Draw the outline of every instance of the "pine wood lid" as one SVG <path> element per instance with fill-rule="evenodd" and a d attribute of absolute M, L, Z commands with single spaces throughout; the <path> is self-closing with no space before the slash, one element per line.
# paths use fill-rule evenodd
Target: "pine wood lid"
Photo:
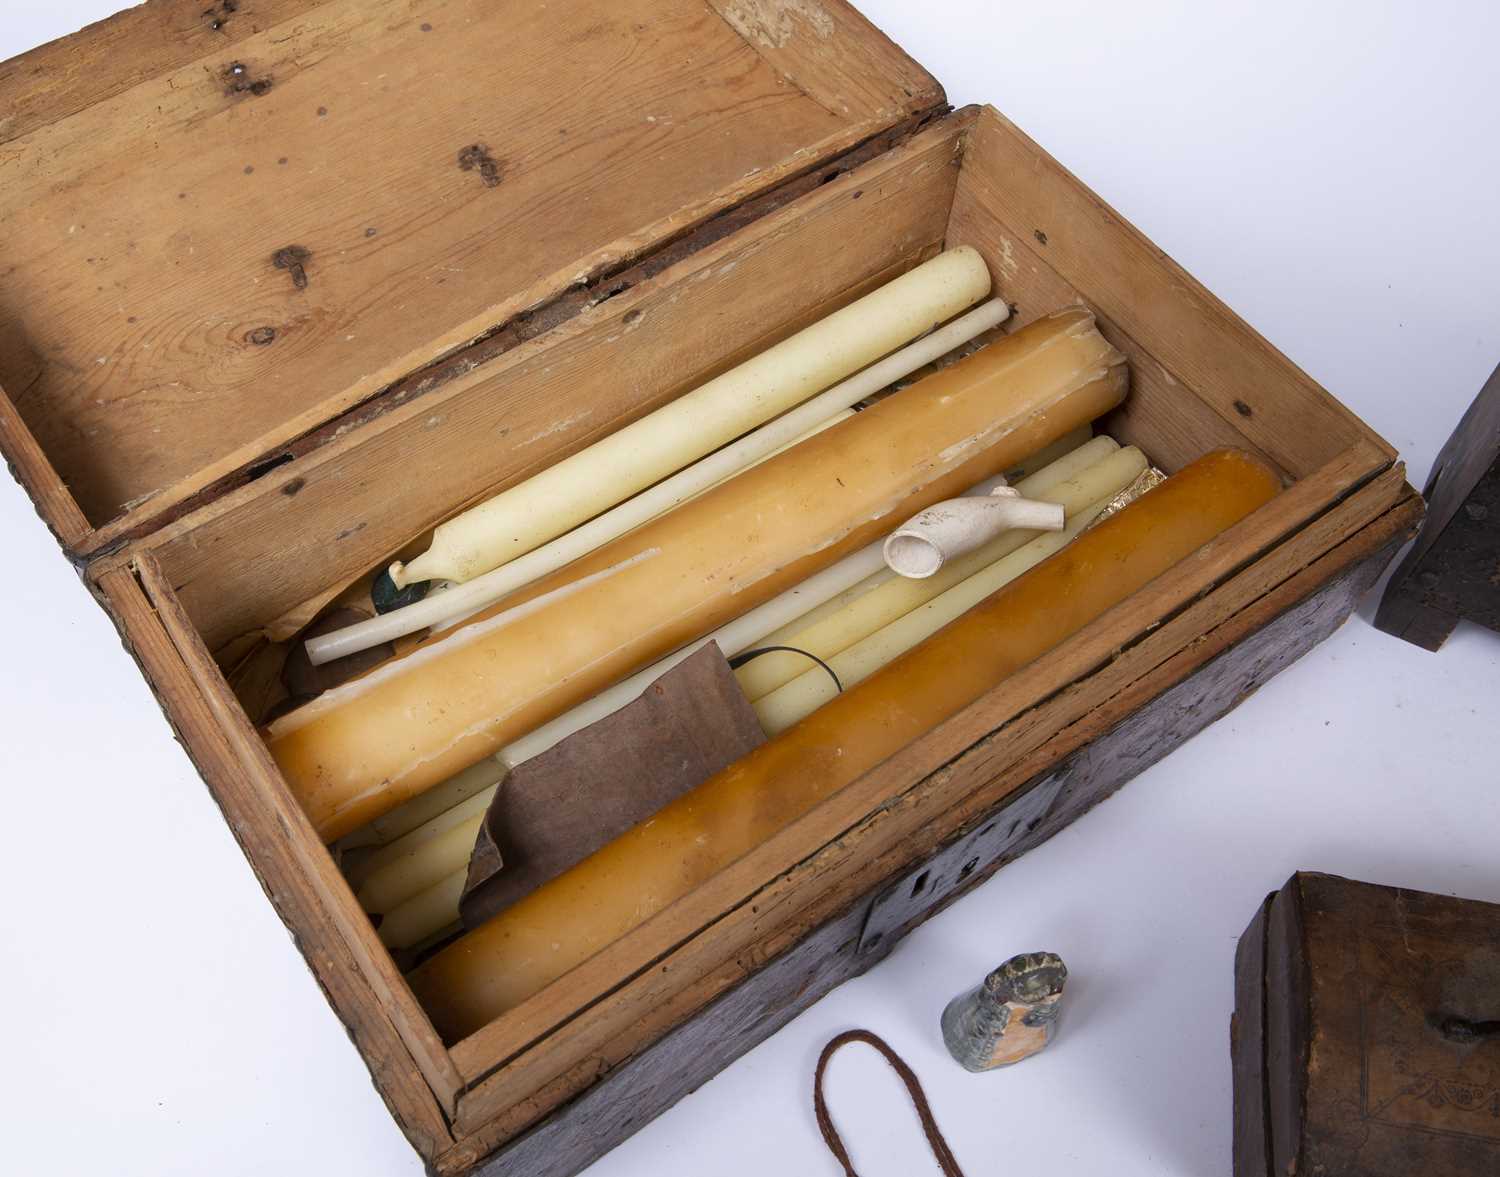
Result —
<path fill-rule="evenodd" d="M 91 523 L 150 521 L 222 477 L 275 457 L 279 447 L 561 291 L 607 274 L 707 218 L 945 100 L 938 84 L 841 0 L 154 0 L 0 67 L 0 381 Z"/>

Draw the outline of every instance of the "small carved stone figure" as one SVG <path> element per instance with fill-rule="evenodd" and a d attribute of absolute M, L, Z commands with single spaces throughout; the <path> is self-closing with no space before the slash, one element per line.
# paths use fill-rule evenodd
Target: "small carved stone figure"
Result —
<path fill-rule="evenodd" d="M 989 974 L 979 986 L 955 997 L 945 1009 L 941 1021 L 944 1040 L 952 1056 L 969 1071 L 980 1072 L 1016 1063 L 1043 1049 L 1051 1039 L 1061 1010 L 1061 998 L 1068 972 L 1059 955 L 1045 952 L 1016 955 Z"/>

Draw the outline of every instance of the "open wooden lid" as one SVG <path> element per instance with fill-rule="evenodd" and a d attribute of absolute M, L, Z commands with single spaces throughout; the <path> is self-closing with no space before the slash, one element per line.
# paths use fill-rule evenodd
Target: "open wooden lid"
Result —
<path fill-rule="evenodd" d="M 601 278 L 709 217 L 945 101 L 940 86 L 842 0 L 155 0 L 0 66 L 0 382 L 93 527 L 140 528 L 227 475 L 275 458 L 281 446 L 564 290 Z"/>

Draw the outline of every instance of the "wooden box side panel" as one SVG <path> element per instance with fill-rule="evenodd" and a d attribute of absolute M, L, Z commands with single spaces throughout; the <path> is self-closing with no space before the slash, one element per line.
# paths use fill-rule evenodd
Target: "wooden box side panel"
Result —
<path fill-rule="evenodd" d="M 1235 958 L 1235 1003 L 1231 1021 L 1231 1047 L 1233 1118 L 1232 1156 L 1233 1177 L 1272 1177 L 1266 1057 L 1266 936 L 1270 911 L 1275 899 L 1274 893 L 1264 901 L 1238 943 Z"/>
<path fill-rule="evenodd" d="M 730 0 L 578 0 L 555 6 L 476 4 L 468 0 L 334 0 L 312 6 L 272 0 L 158 0 L 137 17 L 100 26 L 6 66 L 0 87 L 20 108 L 0 160 L 0 319 L 0 379 L 87 518 L 108 535 L 157 519 L 217 480 L 275 459 L 280 447 L 569 288 L 625 266 L 717 214 L 943 101 L 942 88 L 841 0 L 798 5 Z M 102 50 L 128 61 L 137 42 L 189 26 L 174 48 L 150 48 L 128 65 L 101 64 L 97 83 L 79 80 Z"/>
<path fill-rule="evenodd" d="M 448 1121 L 461 1083 L 450 1060 L 323 846 L 269 765 L 264 746 L 244 719 L 221 677 L 216 691 L 209 676 L 219 673 L 194 639 L 160 574 L 149 562 L 142 565 L 140 579 L 124 568 L 105 574 L 94 587 L 156 695 L 167 718 L 204 779 L 262 885 L 370 1069 L 378 1089 L 415 1148 L 429 1159 L 453 1144 Z"/>
<path fill-rule="evenodd" d="M 266 624 L 329 588 L 357 577 L 462 505 L 487 496 L 576 451 L 932 254 L 940 245 L 956 179 L 961 121 L 950 118 L 848 173 L 838 169 L 800 199 L 668 264 L 625 277 L 621 292 L 584 309 L 566 322 L 433 389 L 413 388 L 409 397 L 251 484 L 154 533 L 141 544 L 155 554 L 211 650 Z M 96 562 L 99 569 L 128 561 L 134 548 Z"/>
<path fill-rule="evenodd" d="M 1095 310 L 1107 335 L 1133 359 L 1133 393 L 1116 421 L 1120 433 L 1148 445 L 1148 452 L 1172 468 L 1216 445 L 1237 444 L 1265 456 L 1292 478 L 1304 478 L 1356 445 L 1378 451 L 1386 464 L 1396 458 L 1393 450 L 1090 190 L 992 107 L 984 108 L 971 132 L 949 231 L 950 243 L 971 242 L 989 257 L 1002 288 L 1012 290 L 1023 319 L 1065 302 L 1084 302 Z"/>
<path fill-rule="evenodd" d="M 1410 508 L 1329 557 L 1315 573 L 1331 577 L 1309 592 L 1305 582 L 1293 589 L 1308 595 L 1288 607 L 1285 594 L 1267 606 L 1283 610 L 1272 622 L 1245 635 L 1243 623 L 1227 623 L 1244 638 L 1148 700 L 1138 712 L 1056 766 L 978 814 L 942 845 L 897 868 L 802 938 L 780 952 L 663 1037 L 613 1068 L 576 1098 L 479 1163 L 494 1134 L 487 1130 L 461 1140 L 438 1164 L 440 1173 L 462 1173 L 474 1165 L 486 1177 L 572 1177 L 841 984 L 884 958 L 904 934 L 990 876 L 1003 865 L 1052 836 L 1186 740 L 1221 717 L 1260 686 L 1336 630 L 1379 575 L 1410 522 Z M 923 896 L 924 910 L 874 940 L 867 933 L 872 911 L 890 893 L 908 894 L 913 873 L 932 871 L 932 863 L 973 829 L 1002 820 L 1039 794 L 1050 798 L 1039 816 L 1028 816 L 1029 833 L 1002 857 Z"/>
<path fill-rule="evenodd" d="M 0 387 L 0 452 L 13 476 L 30 497 L 38 513 L 68 553 L 90 533 L 90 527 L 73 497 L 51 466 L 36 439 L 21 417 L 4 389 Z M 5 323 L 0 321 L 0 335 L 5 331 Z"/>

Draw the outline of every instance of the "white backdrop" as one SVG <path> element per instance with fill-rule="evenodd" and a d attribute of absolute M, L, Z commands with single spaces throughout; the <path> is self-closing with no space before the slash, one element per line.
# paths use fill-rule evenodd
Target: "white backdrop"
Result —
<path fill-rule="evenodd" d="M 970 1177 L 1008 1166 L 1118 1175 L 1228 1173 L 1230 1126 L 1228 1030 L 1233 945 L 1261 898 L 1299 867 L 1500 901 L 1500 790 L 1494 758 L 1500 637 L 1465 624 L 1439 657 L 1402 645 L 1359 620 L 1120 795 L 912 936 L 882 968 L 846 986 L 596 1166 L 597 1177 L 836 1172 L 812 1122 L 807 1087 L 818 1048 L 836 1031 L 860 1024 L 885 1035 L 921 1072 L 942 1125 Z M 953 103 L 992 101 L 1403 451 L 1418 487 L 1446 435 L 1500 357 L 1500 105 L 1493 82 L 1500 9 L 1486 0 L 1122 4 L 861 0 L 863 10 L 946 83 Z M 0 1093 L 8 1168 L 15 1173 L 418 1175 L 421 1171 L 117 639 L 11 481 L 0 476 L 0 534 L 9 672 L 0 679 L 0 747 L 6 774 L 0 910 L 0 1001 L 7 1012 Z M 945 999 L 1011 953 L 1058 950 L 1073 970 L 1061 1037 L 1045 1055 L 1007 1072 L 971 1077 L 942 1053 L 936 1019 Z M 830 1070 L 833 1108 L 865 1177 L 935 1171 L 898 1085 L 874 1056 L 852 1047 Z M 109 13 L 114 0 L 2 0 L 0 59 Z"/>

